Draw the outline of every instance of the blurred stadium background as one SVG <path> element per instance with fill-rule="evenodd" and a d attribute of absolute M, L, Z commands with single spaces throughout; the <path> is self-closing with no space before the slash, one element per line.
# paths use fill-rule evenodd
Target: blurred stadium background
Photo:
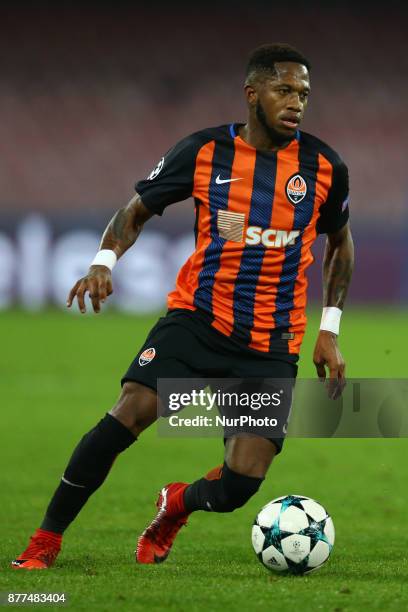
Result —
<path fill-rule="evenodd" d="M 167 149 L 184 136 L 203 127 L 245 119 L 246 111 L 242 92 L 243 72 L 248 52 L 260 43 L 285 40 L 299 47 L 311 59 L 313 92 L 303 127 L 330 143 L 343 157 L 350 168 L 352 220 L 357 249 L 357 265 L 349 300 L 355 303 L 399 305 L 408 301 L 407 241 L 406 128 L 408 50 L 403 3 L 270 3 L 253 1 L 249 3 L 154 3 L 139 8 L 137 3 L 80 3 L 76 4 L 2 3 L 0 49 L 0 187 L 0 309 L 18 305 L 35 310 L 51 303 L 63 305 L 70 285 L 85 271 L 98 245 L 100 234 L 113 212 L 131 198 L 135 181 L 146 176 Z M 152 219 L 137 245 L 116 268 L 115 306 L 122 310 L 141 312 L 156 311 L 164 306 L 166 290 L 173 284 L 177 269 L 192 249 L 193 206 L 191 201 L 172 206 L 161 219 Z M 313 267 L 310 275 L 312 301 L 320 300 L 320 266 Z M 321 252 L 323 238 L 315 249 Z"/>
<path fill-rule="evenodd" d="M 404 3 L 281 1 L 166 3 L 53 2 L 9 0 L 0 5 L 0 326 L 1 330 L 0 377 L 3 434 L 1 447 L 0 564 L 5 570 L 39 522 L 73 446 L 115 402 L 121 377 L 165 303 L 166 289 L 173 284 L 177 268 L 192 248 L 193 202 L 179 203 L 148 223 L 139 242 L 115 268 L 115 292 L 112 303 L 121 312 L 80 318 L 67 316 L 63 307 L 69 287 L 87 270 L 107 221 L 132 195 L 135 181 L 147 175 L 168 148 L 185 135 L 203 127 L 245 119 L 246 109 L 241 91 L 246 57 L 252 48 L 267 41 L 287 41 L 299 47 L 312 61 L 312 98 L 303 127 L 338 149 L 350 168 L 352 221 L 358 259 L 348 303 L 356 306 L 342 324 L 341 344 L 350 377 L 406 377 L 405 338 L 407 334 L 408 271 L 406 171 L 406 128 L 408 48 Z M 155 492 L 174 478 L 191 481 L 221 461 L 222 446 L 217 439 L 163 439 L 152 427 L 133 448 L 116 462 L 113 475 L 71 528 L 66 547 L 54 571 L 42 573 L 0 572 L 0 591 L 68 592 L 71 610 L 150 610 L 236 610 L 270 610 L 273 605 L 289 609 L 298 601 L 304 610 L 407 610 L 406 484 L 408 476 L 406 440 L 290 440 L 260 493 L 234 515 L 193 517 L 189 529 L 181 535 L 169 562 L 156 568 L 133 566 L 134 539 L 151 517 Z M 259 508 L 274 496 L 299 491 L 328 505 L 334 517 L 338 536 L 333 559 L 324 571 L 300 581 L 272 580 L 253 557 L 248 530 Z M 304 377 L 316 375 L 311 357 L 321 307 L 312 308 L 299 373 Z M 311 303 L 321 303 L 320 264 L 311 267 Z M 320 253 L 325 238 L 319 238 L 315 254 Z"/>

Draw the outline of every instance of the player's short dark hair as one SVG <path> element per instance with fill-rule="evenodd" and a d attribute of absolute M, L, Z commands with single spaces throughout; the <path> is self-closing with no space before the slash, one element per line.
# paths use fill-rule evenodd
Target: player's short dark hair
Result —
<path fill-rule="evenodd" d="M 254 49 L 250 54 L 246 69 L 246 77 L 253 73 L 268 73 L 271 75 L 276 74 L 275 62 L 294 62 L 304 65 L 310 71 L 311 67 L 310 63 L 304 55 L 294 47 L 285 43 L 275 43 L 273 44 L 265 44 Z"/>

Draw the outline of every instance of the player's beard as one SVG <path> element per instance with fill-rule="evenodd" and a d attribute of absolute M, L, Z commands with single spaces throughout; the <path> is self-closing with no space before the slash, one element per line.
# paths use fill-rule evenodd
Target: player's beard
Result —
<path fill-rule="evenodd" d="M 268 136 L 272 143 L 278 146 L 282 146 L 287 144 L 293 139 L 294 135 L 292 136 L 284 135 L 273 128 L 268 124 L 265 112 L 259 100 L 258 99 L 256 107 L 256 115 L 259 122 Z"/>

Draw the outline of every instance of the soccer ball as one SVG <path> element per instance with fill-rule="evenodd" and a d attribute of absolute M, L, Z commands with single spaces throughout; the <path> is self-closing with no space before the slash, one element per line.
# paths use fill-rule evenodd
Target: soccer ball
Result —
<path fill-rule="evenodd" d="M 282 573 L 305 574 L 322 566 L 329 557 L 334 544 L 335 536 L 333 521 L 325 509 L 319 503 L 308 497 L 296 495 L 290 495 L 276 498 L 263 507 L 255 519 L 252 529 L 252 544 L 258 559 L 267 569 Z"/>

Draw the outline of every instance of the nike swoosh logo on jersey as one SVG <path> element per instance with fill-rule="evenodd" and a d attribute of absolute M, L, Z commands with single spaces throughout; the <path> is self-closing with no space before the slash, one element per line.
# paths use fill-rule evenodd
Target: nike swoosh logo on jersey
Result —
<path fill-rule="evenodd" d="M 241 178 L 225 179 L 221 179 L 219 174 L 216 178 L 216 184 L 220 184 L 219 185 L 236 181 L 241 180 L 243 180 L 242 176 Z"/>

